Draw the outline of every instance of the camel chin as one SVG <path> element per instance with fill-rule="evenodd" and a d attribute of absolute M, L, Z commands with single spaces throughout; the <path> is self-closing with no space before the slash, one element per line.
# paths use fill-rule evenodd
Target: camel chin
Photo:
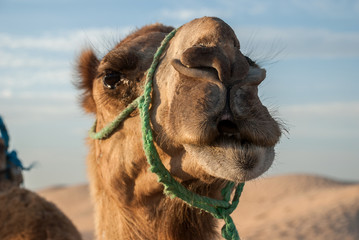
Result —
<path fill-rule="evenodd" d="M 275 157 L 274 147 L 266 147 L 249 144 L 242 145 L 232 141 L 222 141 L 222 142 L 209 146 L 205 146 L 186 144 L 183 146 L 193 159 L 196 159 L 201 167 L 209 174 L 216 177 L 236 182 L 245 182 L 257 178 L 269 169 Z"/>

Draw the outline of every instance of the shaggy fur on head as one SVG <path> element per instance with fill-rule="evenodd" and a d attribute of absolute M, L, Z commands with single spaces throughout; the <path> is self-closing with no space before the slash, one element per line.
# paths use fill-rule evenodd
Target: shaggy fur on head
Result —
<path fill-rule="evenodd" d="M 77 87 L 84 90 L 81 98 L 82 100 L 82 107 L 88 112 L 96 112 L 96 109 L 91 90 L 93 86 L 93 80 L 96 76 L 96 69 L 99 63 L 96 56 L 95 55 L 92 50 L 87 50 L 83 51 L 78 61 L 77 71 L 82 81 L 78 82 L 78 86 Z"/>
<path fill-rule="evenodd" d="M 182 26 L 171 40 L 158 65 L 153 82 L 152 101 L 150 111 L 151 122 L 155 137 L 155 143 L 162 162 L 174 178 L 191 189 L 204 195 L 220 199 L 220 188 L 229 180 L 237 182 L 247 181 L 259 176 L 271 166 L 274 156 L 274 147 L 282 134 L 278 124 L 271 116 L 258 97 L 258 85 L 265 79 L 266 71 L 240 52 L 240 44 L 233 30 L 219 18 L 204 17 L 200 19 L 196 19 Z M 139 116 L 136 111 L 117 128 L 111 137 L 105 140 L 89 140 L 90 151 L 88 161 L 91 189 L 96 208 L 96 233 L 98 239 L 197 239 L 212 239 L 216 237 L 214 225 L 217 221 L 210 215 L 188 206 L 178 199 L 170 199 L 163 194 L 163 186 L 157 182 L 157 176 L 149 171 L 145 155 L 142 148 L 142 136 Z M 131 34 L 119 43 L 99 61 L 89 49 L 80 56 L 78 67 L 80 77 L 78 85 L 82 93 L 82 104 L 85 110 L 96 114 L 97 132 L 114 119 L 129 103 L 142 94 L 146 71 L 150 67 L 154 54 L 164 38 L 173 28 L 158 24 L 143 27 Z"/>

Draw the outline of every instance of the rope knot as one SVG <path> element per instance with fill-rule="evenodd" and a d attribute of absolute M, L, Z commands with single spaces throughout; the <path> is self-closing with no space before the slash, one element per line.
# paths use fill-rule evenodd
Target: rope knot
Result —
<path fill-rule="evenodd" d="M 230 206 L 226 207 L 218 207 L 214 208 L 216 209 L 215 215 L 219 216 L 217 217 L 216 218 L 220 219 L 224 219 L 229 216 L 232 212 L 230 208 Z"/>

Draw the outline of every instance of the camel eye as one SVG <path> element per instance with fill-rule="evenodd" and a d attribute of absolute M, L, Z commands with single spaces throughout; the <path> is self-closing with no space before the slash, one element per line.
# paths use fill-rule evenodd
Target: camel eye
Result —
<path fill-rule="evenodd" d="M 103 84 L 105 88 L 110 89 L 116 89 L 116 88 L 121 81 L 122 74 L 120 72 L 110 71 L 108 72 L 106 72 L 104 77 L 103 78 Z"/>

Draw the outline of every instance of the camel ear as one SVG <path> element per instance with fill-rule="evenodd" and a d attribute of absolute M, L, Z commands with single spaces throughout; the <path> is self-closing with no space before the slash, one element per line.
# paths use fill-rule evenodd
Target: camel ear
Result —
<path fill-rule="evenodd" d="M 182 64 L 189 68 L 196 68 L 207 67 L 214 68 L 218 74 L 218 78 L 222 81 L 229 80 L 231 73 L 231 69 L 229 60 L 219 48 L 215 46 L 211 47 L 195 46 L 186 50 L 182 55 L 180 60 Z"/>
<path fill-rule="evenodd" d="M 93 82 L 96 77 L 97 70 L 98 64 L 99 66 L 99 61 L 91 48 L 83 51 L 78 59 L 77 70 L 80 79 L 76 86 L 83 91 L 81 98 L 81 103 L 86 112 L 92 113 L 96 113 L 96 106 L 93 97 Z"/>

